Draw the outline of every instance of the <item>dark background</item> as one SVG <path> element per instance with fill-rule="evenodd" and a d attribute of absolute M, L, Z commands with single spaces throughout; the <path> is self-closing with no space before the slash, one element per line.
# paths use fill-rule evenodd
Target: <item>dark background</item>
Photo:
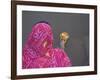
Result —
<path fill-rule="evenodd" d="M 22 45 L 24 46 L 26 39 L 27 41 L 28 36 L 32 30 L 32 25 L 36 24 L 37 22 L 44 21 L 45 21 L 52 25 L 51 26 L 53 31 L 54 41 L 54 46 L 55 48 L 59 47 L 60 49 L 60 42 L 59 35 L 61 32 L 65 32 L 65 31 L 69 33 L 70 37 L 65 49 L 65 50 L 69 57 L 72 62 L 72 65 L 75 66 L 88 66 L 89 64 L 89 14 L 75 13 L 62 13 L 44 12 L 28 11 L 22 11 Z"/>

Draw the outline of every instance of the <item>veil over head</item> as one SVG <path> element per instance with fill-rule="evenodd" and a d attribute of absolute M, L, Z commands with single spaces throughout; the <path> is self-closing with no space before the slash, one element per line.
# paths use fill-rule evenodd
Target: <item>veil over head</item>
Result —
<path fill-rule="evenodd" d="M 38 22 L 37 24 L 33 25 L 32 30 L 32 31 L 28 37 L 28 40 L 27 40 L 23 49 L 23 65 L 23 69 L 25 66 L 24 65 L 27 65 L 27 62 L 30 62 L 31 60 L 32 59 L 37 58 L 37 57 L 45 55 L 45 54 L 48 50 L 48 49 L 52 48 L 53 42 L 53 34 L 51 28 L 51 26 L 46 22 Z M 28 60 L 29 58 L 30 60 Z"/>

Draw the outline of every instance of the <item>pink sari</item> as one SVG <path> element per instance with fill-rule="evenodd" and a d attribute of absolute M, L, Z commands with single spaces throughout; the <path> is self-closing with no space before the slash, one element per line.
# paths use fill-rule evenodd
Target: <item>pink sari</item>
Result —
<path fill-rule="evenodd" d="M 44 22 L 40 22 L 36 24 L 33 27 L 32 31 L 29 36 L 27 42 L 26 40 L 26 44 L 24 46 L 22 54 L 22 67 L 23 69 L 36 68 L 43 68 L 58 67 L 66 67 L 71 66 L 71 62 L 67 55 L 64 51 L 64 50 L 57 48 L 53 48 L 53 35 L 51 27 L 48 23 Z"/>

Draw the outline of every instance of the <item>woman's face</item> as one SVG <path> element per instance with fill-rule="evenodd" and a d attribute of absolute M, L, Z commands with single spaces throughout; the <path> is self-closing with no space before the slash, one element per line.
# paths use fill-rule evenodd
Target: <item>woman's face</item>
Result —
<path fill-rule="evenodd" d="M 32 32 L 30 36 L 31 37 L 29 41 L 31 42 L 29 42 L 32 48 L 35 48 L 33 47 L 38 48 L 39 48 L 38 51 L 39 49 L 40 53 L 44 53 L 43 54 L 47 52 L 48 49 L 52 48 L 53 42 L 53 34 L 51 28 L 51 26 L 49 24 L 45 23 L 37 23 L 37 24 L 33 26 Z M 43 52 L 41 52 L 41 51 L 42 51 Z"/>

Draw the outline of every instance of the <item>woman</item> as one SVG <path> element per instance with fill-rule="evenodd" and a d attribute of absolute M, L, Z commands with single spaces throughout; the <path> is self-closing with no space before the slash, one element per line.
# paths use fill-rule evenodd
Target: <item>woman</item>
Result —
<path fill-rule="evenodd" d="M 27 41 L 23 49 L 22 58 L 22 67 L 23 69 L 34 68 L 42 68 L 57 67 L 64 67 L 71 66 L 71 63 L 68 57 L 64 51 L 63 49 L 55 48 L 54 50 L 53 45 L 53 35 L 51 27 L 47 22 L 40 22 L 36 24 L 33 27 L 32 31 L 29 36 Z"/>

